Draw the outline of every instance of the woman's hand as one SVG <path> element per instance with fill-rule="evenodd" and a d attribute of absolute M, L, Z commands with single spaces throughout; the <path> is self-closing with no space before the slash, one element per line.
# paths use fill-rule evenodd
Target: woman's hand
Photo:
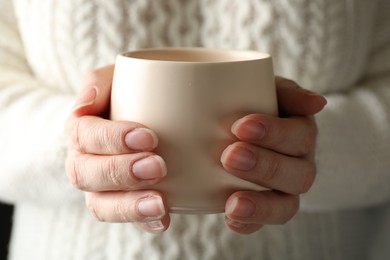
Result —
<path fill-rule="evenodd" d="M 152 152 L 158 143 L 156 134 L 144 126 L 134 122 L 115 122 L 102 118 L 108 114 L 114 66 L 112 65 L 93 71 L 87 76 L 83 87 L 72 113 L 66 123 L 66 131 L 70 140 L 66 165 L 67 174 L 74 186 L 81 190 L 85 191 L 85 198 L 87 206 L 96 218 L 101 221 L 116 222 L 135 222 L 143 229 L 150 232 L 162 232 L 168 228 L 170 220 L 163 195 L 156 191 L 147 190 L 148 186 L 160 182 L 166 174 L 166 167 L 163 159 Z M 134 191 L 142 188 L 143 190 Z"/>
<path fill-rule="evenodd" d="M 271 189 L 259 192 L 243 191 L 236 192 L 230 196 L 226 203 L 226 223 L 229 228 L 236 232 L 244 234 L 252 233 L 266 224 L 283 224 L 292 218 L 297 212 L 299 208 L 299 195 L 308 191 L 314 181 L 316 170 L 314 155 L 317 130 L 313 115 L 321 111 L 326 104 L 326 100 L 322 97 L 299 87 L 292 81 L 277 77 L 276 82 L 279 110 L 282 117 L 278 118 L 261 114 L 253 114 L 245 116 L 234 123 L 231 131 L 239 140 L 226 148 L 221 157 L 221 161 L 225 169 L 233 175 Z"/>
<path fill-rule="evenodd" d="M 114 65 L 92 71 L 86 78 L 83 89 L 69 118 L 66 123 L 66 130 L 70 140 L 66 169 L 69 179 L 79 189 L 85 191 L 86 204 L 92 213 L 98 220 L 112 222 L 133 222 L 148 232 L 162 232 L 168 228 L 170 220 L 163 194 L 153 190 L 147 190 L 148 186 L 160 182 L 167 172 L 164 160 L 152 152 L 158 143 L 157 135 L 151 130 L 135 122 L 115 122 L 105 119 L 109 109 L 110 96 Z M 320 111 L 326 103 L 324 98 L 300 88 L 293 82 L 279 77 L 276 82 L 278 94 L 279 111 L 283 117 L 279 118 L 260 114 L 248 115 L 235 122 L 232 128 L 233 134 L 240 140 L 226 148 L 221 157 L 222 164 L 227 171 L 239 177 L 272 189 L 260 192 L 239 191 L 231 195 L 226 204 L 226 220 L 228 227 L 239 233 L 252 233 L 265 224 L 276 224 L 285 223 L 297 212 L 299 205 L 299 194 L 306 192 L 312 184 L 315 176 L 314 152 L 317 129 L 312 115 Z"/>

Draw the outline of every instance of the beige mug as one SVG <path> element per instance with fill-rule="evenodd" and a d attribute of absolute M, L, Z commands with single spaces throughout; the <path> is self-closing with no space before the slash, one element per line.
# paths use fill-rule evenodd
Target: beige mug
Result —
<path fill-rule="evenodd" d="M 236 190 L 265 190 L 261 186 L 238 178 L 226 172 L 219 159 L 223 148 L 237 140 L 230 132 L 230 123 L 240 115 L 252 113 L 262 113 L 277 116 L 277 104 L 272 61 L 270 55 L 253 51 L 195 48 L 167 48 L 163 49 L 146 49 L 129 52 L 117 55 L 111 97 L 110 119 L 132 121 L 143 124 L 156 132 L 159 138 L 159 145 L 155 152 L 163 157 L 167 165 L 168 172 L 164 181 L 149 188 L 162 191 L 165 195 L 171 213 L 182 213 L 199 214 L 223 212 L 227 198 Z"/>

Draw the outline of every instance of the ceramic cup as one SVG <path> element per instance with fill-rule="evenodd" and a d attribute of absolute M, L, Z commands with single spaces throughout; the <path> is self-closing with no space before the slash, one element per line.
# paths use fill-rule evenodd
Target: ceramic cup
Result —
<path fill-rule="evenodd" d="M 163 157 L 167 165 L 168 173 L 161 183 L 147 188 L 158 190 L 165 194 L 171 213 L 190 213 L 199 214 L 223 212 L 226 200 L 235 190 L 263 190 L 263 187 L 235 177 L 224 170 L 220 161 L 222 150 L 236 140 L 230 131 L 231 123 L 240 116 L 250 113 L 263 113 L 277 116 L 277 105 L 271 56 L 260 52 L 217 49 L 189 48 L 167 48 L 165 49 L 148 49 L 129 52 L 118 55 L 116 62 L 112 91 L 110 116 L 112 120 L 123 120 L 139 122 L 155 131 L 159 138 L 159 145 L 155 152 Z"/>

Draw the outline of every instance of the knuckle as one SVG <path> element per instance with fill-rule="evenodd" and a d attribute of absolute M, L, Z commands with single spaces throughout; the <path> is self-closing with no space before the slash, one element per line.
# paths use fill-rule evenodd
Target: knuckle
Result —
<path fill-rule="evenodd" d="M 69 115 L 65 122 L 64 126 L 65 132 L 67 136 L 71 137 L 72 133 L 74 119 L 70 116 Z"/>
<path fill-rule="evenodd" d="M 296 197 L 293 197 L 292 203 L 292 207 L 291 205 L 292 208 L 291 213 L 292 211 L 292 216 L 294 216 L 298 211 L 300 207 L 300 201 L 299 196 L 294 196 Z"/>
<path fill-rule="evenodd" d="M 119 139 L 114 135 L 118 134 L 113 131 L 111 131 L 111 128 L 107 126 L 104 126 L 106 127 L 102 127 L 99 131 L 94 131 L 94 139 L 97 140 L 97 144 L 100 146 L 100 150 L 102 150 L 106 151 L 110 154 L 115 154 L 117 151 L 116 147 L 120 146 L 121 145 L 114 142 Z"/>
<path fill-rule="evenodd" d="M 267 133 L 265 137 L 270 146 L 276 149 L 284 149 L 286 146 L 290 141 L 288 137 L 289 137 L 289 130 L 288 128 L 281 125 L 275 121 L 267 125 Z"/>
<path fill-rule="evenodd" d="M 260 205 L 257 206 L 255 216 L 256 214 L 256 219 L 260 222 L 266 221 L 272 218 L 272 205 L 269 205 L 268 201 L 267 203 L 265 199 L 264 202 Z"/>
<path fill-rule="evenodd" d="M 317 133 L 317 131 L 315 127 L 311 127 L 310 129 L 312 130 L 308 131 L 304 138 L 304 144 L 302 147 L 301 156 L 309 154 L 313 149 L 314 149 L 316 141 Z"/>
<path fill-rule="evenodd" d="M 117 217 L 119 221 L 124 222 L 132 222 L 131 216 L 132 216 L 131 212 L 131 208 L 125 200 L 116 200 L 113 204 L 114 209 L 114 213 Z"/>
<path fill-rule="evenodd" d="M 83 190 L 84 186 L 82 183 L 80 173 L 79 164 L 77 163 L 78 159 L 74 156 L 69 156 L 69 154 L 66 160 L 66 171 L 68 178 L 72 184 L 72 185 L 78 189 Z"/>
<path fill-rule="evenodd" d="M 81 138 L 80 136 L 83 130 L 82 124 L 82 120 L 80 119 L 77 119 L 73 120 L 72 124 L 69 125 L 69 130 L 68 128 L 70 140 L 73 147 L 77 150 L 81 152 L 85 152 L 85 150 L 81 142 Z"/>
<path fill-rule="evenodd" d="M 304 178 L 302 187 L 300 193 L 305 193 L 309 191 L 314 182 L 316 174 L 316 167 L 315 163 L 309 163 L 307 167 L 306 173 L 304 174 Z"/>
<path fill-rule="evenodd" d="M 281 163 L 280 160 L 277 155 L 273 155 L 265 159 L 263 157 L 260 162 L 263 166 L 261 172 L 262 170 L 261 178 L 263 182 L 268 183 L 274 181 L 278 176 L 280 172 Z"/>
<path fill-rule="evenodd" d="M 85 198 L 85 202 L 87 207 L 94 217 L 97 220 L 102 222 L 105 221 L 105 220 L 101 218 L 98 214 L 97 205 L 97 196 L 92 193 L 86 193 Z"/>
<path fill-rule="evenodd" d="M 116 158 L 117 157 L 108 157 L 103 163 L 103 169 L 105 169 L 106 174 L 103 175 L 108 179 L 106 181 L 112 184 L 117 187 L 120 187 L 121 185 L 121 179 L 119 166 L 118 161 Z"/>
<path fill-rule="evenodd" d="M 291 196 L 291 198 L 288 202 L 288 207 L 287 205 L 286 210 L 284 218 L 282 219 L 281 220 L 279 224 L 285 224 L 293 218 L 297 213 L 299 209 L 300 203 L 299 197 L 297 196 Z"/>

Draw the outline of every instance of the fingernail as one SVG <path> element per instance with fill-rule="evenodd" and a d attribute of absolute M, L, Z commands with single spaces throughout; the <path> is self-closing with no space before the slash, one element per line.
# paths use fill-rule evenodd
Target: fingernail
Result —
<path fill-rule="evenodd" d="M 128 147 L 133 150 L 142 151 L 152 150 L 153 149 L 157 147 L 158 143 L 158 139 L 155 133 L 149 129 L 145 128 L 137 128 L 133 130 L 126 134 L 125 138 L 125 142 Z"/>
<path fill-rule="evenodd" d="M 321 96 L 315 92 L 312 91 L 304 88 L 300 88 L 300 90 L 303 94 L 304 93 L 308 95 L 315 96 Z"/>
<path fill-rule="evenodd" d="M 226 217 L 226 222 L 231 225 L 238 228 L 242 228 L 246 226 L 248 224 L 244 223 L 235 221 L 230 219 Z"/>
<path fill-rule="evenodd" d="M 132 171 L 135 177 L 145 180 L 149 180 L 158 178 L 162 178 L 167 175 L 167 170 L 166 165 L 164 161 L 160 156 L 156 155 L 153 155 L 139 160 L 134 163 L 132 167 Z"/>
<path fill-rule="evenodd" d="M 252 216 L 255 212 L 256 208 L 254 203 L 248 199 L 243 198 L 235 197 L 231 203 L 227 205 L 226 213 L 227 215 L 231 215 L 237 217 L 248 217 Z"/>
<path fill-rule="evenodd" d="M 154 220 L 156 221 L 151 221 L 146 223 L 149 228 L 154 231 L 160 231 L 164 229 L 164 226 L 161 220 Z"/>
<path fill-rule="evenodd" d="M 159 218 L 163 217 L 165 214 L 165 209 L 163 203 L 162 198 L 158 196 L 151 196 L 139 200 L 137 204 L 137 209 L 139 213 L 140 214 L 146 217 Z"/>
<path fill-rule="evenodd" d="M 326 99 L 322 95 L 307 89 L 301 89 L 302 92 L 310 96 L 316 97 L 320 97 L 322 99 L 326 101 Z"/>
<path fill-rule="evenodd" d="M 228 146 L 230 147 L 226 148 L 221 157 L 221 162 L 234 169 L 244 171 L 248 171 L 254 168 L 256 164 L 256 158 L 253 152 L 248 149 L 238 146 Z"/>
<path fill-rule="evenodd" d="M 327 103 L 327 99 L 323 96 L 319 94 L 312 91 L 306 89 L 302 89 L 301 91 L 306 94 L 317 99 L 315 100 L 322 105 L 325 106 Z"/>
<path fill-rule="evenodd" d="M 249 140 L 253 140 L 256 141 L 261 139 L 265 136 L 266 132 L 265 126 L 262 124 L 258 122 L 251 120 L 246 120 L 242 118 L 238 120 L 232 125 L 231 132 L 241 139 Z"/>
<path fill-rule="evenodd" d="M 75 104 L 72 110 L 72 112 L 73 112 L 83 107 L 85 107 L 94 104 L 95 100 L 96 102 L 97 94 L 97 89 L 98 88 L 94 87 L 86 90 L 81 93 L 80 93 L 79 97 L 75 102 Z"/>
<path fill-rule="evenodd" d="M 318 95 L 318 99 L 320 99 L 322 104 L 325 106 L 328 102 L 326 98 L 324 96 Z"/>

